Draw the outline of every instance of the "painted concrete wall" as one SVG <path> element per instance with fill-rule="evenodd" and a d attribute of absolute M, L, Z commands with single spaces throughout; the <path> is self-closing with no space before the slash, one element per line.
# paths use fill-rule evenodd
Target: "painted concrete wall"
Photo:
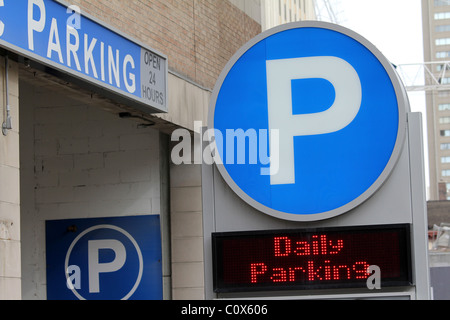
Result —
<path fill-rule="evenodd" d="M 23 134 L 21 138 L 22 164 L 21 178 L 22 186 L 22 257 L 23 299 L 46 299 L 45 220 L 80 218 L 160 214 L 161 209 L 159 132 L 151 128 L 142 128 L 134 121 L 120 118 L 116 115 L 71 97 L 69 93 L 57 88 L 40 83 L 31 79 L 20 80 Z"/>
<path fill-rule="evenodd" d="M 21 262 L 20 215 L 20 177 L 19 126 L 19 103 L 18 64 L 10 60 L 8 76 L 9 103 L 11 108 L 12 130 L 8 130 L 6 137 L 0 133 L 0 299 L 21 299 L 21 273 L 19 267 Z M 0 124 L 4 122 L 6 114 L 5 108 L 6 104 L 5 61 L 5 57 L 0 57 L 0 107 L 2 111 L 0 114 Z"/>

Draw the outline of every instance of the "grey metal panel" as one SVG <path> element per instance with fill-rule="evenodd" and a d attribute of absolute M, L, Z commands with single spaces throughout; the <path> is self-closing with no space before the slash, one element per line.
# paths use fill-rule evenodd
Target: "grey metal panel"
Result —
<path fill-rule="evenodd" d="M 434 300 L 450 300 L 450 267 L 435 267 L 430 269 L 431 277 L 431 285 L 433 289 L 433 296 Z"/>
<path fill-rule="evenodd" d="M 409 133 L 409 138 L 411 174 L 411 197 L 413 221 L 412 232 L 413 275 L 415 280 L 417 299 L 430 299 L 430 275 L 428 253 L 428 237 L 427 233 L 428 229 L 426 199 L 425 191 L 424 160 L 423 161 L 424 153 L 422 136 L 422 118 L 420 113 L 408 113 Z"/>
<path fill-rule="evenodd" d="M 421 133 L 421 119 L 420 114 L 409 114 L 406 140 L 398 161 L 390 176 L 375 194 L 359 206 L 352 210 L 339 216 L 325 220 L 312 222 L 297 222 L 278 219 L 258 211 L 245 202 L 228 186 L 215 166 L 203 165 L 202 169 L 204 229 L 205 257 L 205 295 L 207 299 L 218 297 L 212 290 L 212 269 L 211 232 L 220 232 L 266 230 L 367 225 L 408 223 L 413 225 L 412 239 L 413 263 L 415 290 L 415 299 L 429 299 L 428 257 L 426 247 L 426 205 L 424 194 L 423 149 Z"/>
<path fill-rule="evenodd" d="M 203 163 L 201 172 L 202 176 L 202 199 L 203 221 L 204 264 L 204 277 L 205 299 L 210 300 L 215 298 L 215 295 L 213 291 L 213 284 L 212 277 L 213 279 L 212 250 L 211 234 L 215 229 L 215 217 L 214 204 L 215 200 L 214 189 L 214 181 L 213 166 L 204 164 Z"/>

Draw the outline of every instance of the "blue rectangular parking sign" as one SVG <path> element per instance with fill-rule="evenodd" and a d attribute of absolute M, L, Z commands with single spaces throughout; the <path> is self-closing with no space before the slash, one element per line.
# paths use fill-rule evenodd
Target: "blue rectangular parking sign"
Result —
<path fill-rule="evenodd" d="M 47 296 L 48 300 L 159 300 L 163 299 L 162 278 L 162 262 L 160 220 L 158 215 L 61 220 L 46 221 Z"/>
<path fill-rule="evenodd" d="M 167 83 L 168 61 L 166 56 L 107 26 L 93 18 L 84 14 L 78 6 L 67 7 L 61 0 L 20 0 L 8 1 L 0 0 L 0 47 L 21 55 L 46 66 L 57 70 L 100 89 L 104 93 L 111 95 L 115 98 L 125 99 L 128 103 L 145 111 L 156 112 L 167 112 Z"/>

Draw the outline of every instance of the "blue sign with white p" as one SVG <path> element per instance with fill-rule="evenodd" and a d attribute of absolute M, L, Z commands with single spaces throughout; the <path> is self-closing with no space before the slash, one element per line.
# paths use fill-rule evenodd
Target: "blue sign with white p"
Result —
<path fill-rule="evenodd" d="M 162 300 L 161 237 L 159 215 L 143 216 L 107 218 L 46 221 L 47 283 L 47 299 L 53 300 Z"/>
<path fill-rule="evenodd" d="M 389 176 L 397 161 L 404 142 L 408 104 L 405 92 L 392 66 L 382 54 L 364 38 L 343 27 L 321 22 L 300 22 L 269 30 L 252 40 L 235 55 L 224 69 L 214 89 L 208 122 L 211 139 L 216 150 L 216 162 L 220 172 L 230 187 L 246 202 L 264 213 L 287 220 L 302 221 L 319 220 L 336 216 L 351 210 L 374 194 Z"/>

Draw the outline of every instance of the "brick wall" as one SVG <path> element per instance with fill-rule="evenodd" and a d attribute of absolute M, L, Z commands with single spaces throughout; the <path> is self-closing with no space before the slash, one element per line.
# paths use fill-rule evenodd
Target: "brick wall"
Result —
<path fill-rule="evenodd" d="M 80 0 L 72 0 L 68 3 L 80 6 L 81 10 L 94 16 L 104 22 L 168 56 L 170 69 L 189 78 L 202 86 L 212 88 L 218 76 L 228 60 L 241 46 L 256 35 L 261 32 L 261 25 L 252 19 L 227 0 Z"/>

